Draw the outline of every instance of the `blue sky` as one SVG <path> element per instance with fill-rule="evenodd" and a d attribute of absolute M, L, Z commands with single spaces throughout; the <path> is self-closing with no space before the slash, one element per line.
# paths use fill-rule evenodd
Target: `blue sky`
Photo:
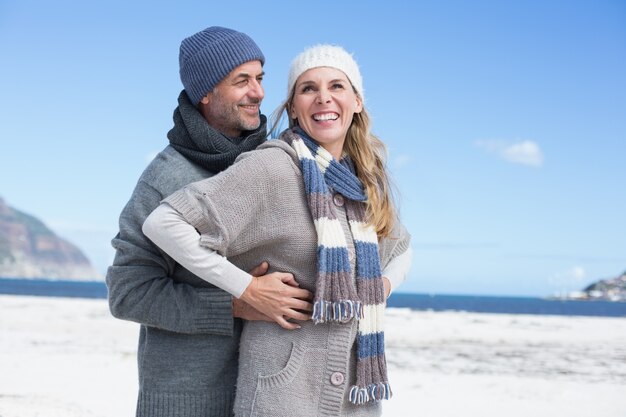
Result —
<path fill-rule="evenodd" d="M 374 119 L 374 131 L 389 145 L 391 170 L 402 199 L 401 216 L 413 236 L 414 265 L 403 291 L 452 294 L 543 295 L 577 289 L 597 279 L 615 276 L 626 269 L 626 1 L 398 1 L 236 2 L 121 2 L 26 1 L 0 1 L 0 195 L 9 205 L 39 217 L 56 232 L 81 247 L 103 274 L 113 255 L 109 241 L 117 231 L 117 217 L 149 159 L 164 146 L 181 85 L 178 76 L 178 48 L 182 38 L 214 24 L 244 31 L 254 38 L 267 56 L 263 112 L 269 115 L 284 97 L 289 61 L 305 47 L 318 43 L 336 43 L 354 53 L 363 73 L 367 106 Z"/>

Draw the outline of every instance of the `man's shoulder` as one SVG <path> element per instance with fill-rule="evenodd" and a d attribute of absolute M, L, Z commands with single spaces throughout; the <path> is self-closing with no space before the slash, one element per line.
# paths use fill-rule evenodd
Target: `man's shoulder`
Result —
<path fill-rule="evenodd" d="M 172 147 L 168 145 L 165 149 L 158 153 L 146 168 L 139 179 L 139 183 L 144 183 L 160 192 L 164 197 L 185 186 L 192 182 L 211 176 L 212 173 L 193 163 L 186 158 Z"/>
<path fill-rule="evenodd" d="M 199 168 L 172 147 L 173 146 L 167 145 L 162 151 L 157 154 L 144 171 L 143 176 L 150 177 L 155 175 L 159 175 L 163 172 L 174 170 L 185 167 L 192 167 Z"/>

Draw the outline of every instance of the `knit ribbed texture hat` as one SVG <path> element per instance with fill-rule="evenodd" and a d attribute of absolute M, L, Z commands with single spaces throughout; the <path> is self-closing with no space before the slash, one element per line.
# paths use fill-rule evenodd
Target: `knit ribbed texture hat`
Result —
<path fill-rule="evenodd" d="M 362 78 L 358 65 L 353 56 L 340 46 L 323 44 L 307 48 L 292 61 L 288 79 L 288 87 L 287 94 L 290 95 L 295 84 L 299 76 L 307 70 L 318 67 L 330 67 L 338 69 L 345 73 L 352 85 L 356 90 L 363 102 L 365 101 Z"/>
<path fill-rule="evenodd" d="M 181 81 L 191 101 L 195 105 L 235 68 L 245 62 L 259 60 L 263 66 L 265 58 L 260 49 L 248 35 L 231 29 L 215 26 L 203 30 L 183 40 L 180 46 L 179 60 Z"/>

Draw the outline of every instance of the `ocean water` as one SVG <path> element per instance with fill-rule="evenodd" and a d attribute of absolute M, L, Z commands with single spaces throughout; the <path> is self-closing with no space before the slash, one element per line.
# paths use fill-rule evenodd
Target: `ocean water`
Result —
<path fill-rule="evenodd" d="M 421 310 L 440 311 L 461 311 L 485 313 L 526 314 L 549 315 L 584 316 L 626 317 L 626 302 L 616 302 L 593 300 L 588 301 L 555 299 L 551 298 L 484 296 L 415 294 L 398 293 L 392 294 L 387 305 L 394 307 L 403 307 Z"/>
<path fill-rule="evenodd" d="M 462 311 L 484 313 L 526 314 L 551 315 L 581 316 L 626 317 L 626 302 L 590 301 L 566 300 L 543 298 L 452 295 L 438 295 L 403 293 L 395 293 L 388 299 L 388 306 L 393 307 L 432 311 Z M 105 299 L 107 295 L 107 289 L 104 282 L 61 281 L 0 278 L 0 294 L 88 298 Z"/>

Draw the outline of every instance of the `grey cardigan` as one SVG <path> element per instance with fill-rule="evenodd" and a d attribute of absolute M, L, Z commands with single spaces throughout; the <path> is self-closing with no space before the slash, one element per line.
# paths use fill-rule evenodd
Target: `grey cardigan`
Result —
<path fill-rule="evenodd" d="M 242 326 L 241 321 L 232 318 L 232 297 L 226 292 L 199 278 L 178 264 L 148 240 L 141 231 L 145 218 L 159 205 L 161 200 L 188 184 L 210 176 L 230 165 L 241 152 L 255 147 L 266 138 L 265 116 L 261 115 L 261 125 L 238 140 L 232 140 L 208 124 L 183 90 L 179 96 L 177 108 L 174 112 L 174 127 L 167 133 L 170 144 L 145 169 L 119 219 L 119 232 L 112 242 L 117 254 L 106 276 L 110 308 L 115 317 L 140 323 L 138 354 L 139 392 L 136 413 L 136 417 L 222 417 L 231 416 L 236 384 L 239 338 Z"/>
<path fill-rule="evenodd" d="M 140 417 L 170 417 L 231 416 L 237 372 L 238 349 L 241 322 L 232 318 L 231 295 L 195 276 L 161 251 L 142 234 L 141 227 L 145 219 L 159 204 L 161 200 L 191 182 L 210 177 L 211 173 L 190 162 L 169 145 L 154 160 L 143 173 L 129 201 L 120 216 L 120 232 L 112 241 L 116 254 L 115 259 L 107 274 L 110 309 L 115 317 L 140 323 L 138 351 L 139 391 L 136 415 Z"/>
<path fill-rule="evenodd" d="M 292 272 L 302 287 L 315 292 L 317 237 L 307 202 L 297 156 L 291 147 L 284 142 L 275 140 L 263 144 L 255 151 L 243 154 L 230 169 L 212 178 L 192 184 L 164 200 L 174 208 L 201 233 L 201 244 L 217 251 L 243 270 L 249 270 L 262 259 L 268 261 L 272 271 Z M 298 417 L 321 416 L 375 416 L 380 414 L 380 404 L 355 406 L 347 401 L 347 389 L 354 384 L 356 359 L 355 352 L 356 322 L 345 325 L 304 323 L 300 330 L 288 331 L 273 323 L 246 322 L 240 345 L 240 363 L 234 412 L 236 416 Z M 400 224 L 394 233 L 395 238 L 384 239 L 379 246 L 383 269 L 392 258 L 408 249 L 409 235 Z M 354 248 L 343 207 L 337 207 L 339 217 L 343 224 L 352 260 Z"/>

